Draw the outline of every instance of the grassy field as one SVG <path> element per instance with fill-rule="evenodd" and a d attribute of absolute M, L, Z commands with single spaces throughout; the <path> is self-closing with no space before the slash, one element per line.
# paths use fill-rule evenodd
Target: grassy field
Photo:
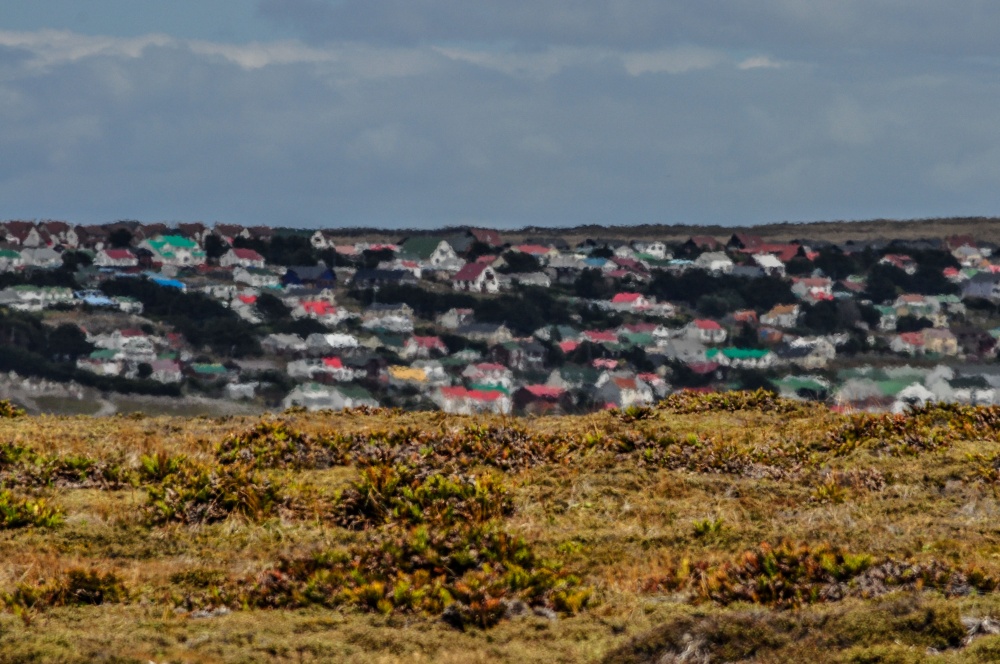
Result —
<path fill-rule="evenodd" d="M 1000 409 L 939 407 L 900 416 L 847 416 L 757 393 L 674 397 L 656 407 L 565 418 L 471 418 L 381 410 L 323 414 L 289 412 L 277 417 L 12 417 L 0 419 L 0 662 L 254 662 L 258 661 L 433 662 L 975 662 L 1000 660 L 1000 533 Z"/>

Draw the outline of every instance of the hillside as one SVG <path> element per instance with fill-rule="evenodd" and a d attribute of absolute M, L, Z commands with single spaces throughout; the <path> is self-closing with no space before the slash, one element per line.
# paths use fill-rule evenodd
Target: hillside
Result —
<path fill-rule="evenodd" d="M 384 662 L 589 662 L 988 661 L 1000 658 L 1000 593 L 1000 541 L 995 524 L 1000 508 L 1000 408 L 934 406 L 905 415 L 837 415 L 820 406 L 783 401 L 762 392 L 698 396 L 677 393 L 655 407 L 560 418 L 480 418 L 380 410 L 309 413 L 289 411 L 276 418 L 29 417 L 7 410 L 0 426 L 0 554 L 5 562 L 0 577 L 0 662 L 52 661 L 179 662 L 313 661 Z"/>
<path fill-rule="evenodd" d="M 684 224 L 647 224 L 627 226 L 605 225 L 585 225 L 574 227 L 528 227 L 503 231 L 504 239 L 513 243 L 556 237 L 566 240 L 571 246 L 588 238 L 617 238 L 633 240 L 657 240 L 667 242 L 683 242 L 692 236 L 713 236 L 724 240 L 735 233 L 752 233 L 768 240 L 778 242 L 807 239 L 834 242 L 901 239 L 941 238 L 952 235 L 970 235 L 982 241 L 1000 242 L 1000 219 L 993 217 L 958 217 L 905 220 L 880 219 L 797 222 L 778 222 L 749 226 L 731 226 Z M 326 231 L 329 235 L 351 241 L 392 242 L 409 235 L 440 234 L 442 230 L 384 229 L 330 229 Z"/>

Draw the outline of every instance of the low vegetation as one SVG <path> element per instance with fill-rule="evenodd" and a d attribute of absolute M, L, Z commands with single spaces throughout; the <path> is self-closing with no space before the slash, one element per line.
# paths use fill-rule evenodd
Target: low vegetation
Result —
<path fill-rule="evenodd" d="M 317 414 L 292 411 L 262 418 L 0 418 L 0 607 L 0 661 L 261 661 L 544 661 L 548 662 L 883 661 L 988 661 L 1000 652 L 1000 574 L 994 525 L 1000 510 L 1000 409 L 934 405 L 901 415 L 841 415 L 760 392 L 707 395 L 681 393 L 653 407 L 556 418 L 471 418 L 380 409 Z"/>

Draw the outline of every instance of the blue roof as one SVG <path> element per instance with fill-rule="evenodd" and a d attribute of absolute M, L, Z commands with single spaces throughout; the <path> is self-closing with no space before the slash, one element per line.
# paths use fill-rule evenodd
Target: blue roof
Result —
<path fill-rule="evenodd" d="M 180 281 L 163 277 L 151 276 L 150 280 L 160 286 L 174 288 L 181 290 L 186 290 L 186 285 Z"/>
<path fill-rule="evenodd" d="M 583 260 L 586 265 L 599 268 L 604 266 L 607 262 L 607 259 L 601 258 L 587 258 Z"/>

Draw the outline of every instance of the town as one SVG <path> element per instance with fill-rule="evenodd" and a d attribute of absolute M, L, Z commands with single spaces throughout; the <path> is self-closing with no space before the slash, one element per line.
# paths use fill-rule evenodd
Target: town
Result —
<path fill-rule="evenodd" d="M 1000 263 L 994 263 L 997 246 L 965 234 L 933 238 L 834 242 L 804 238 L 779 242 L 742 232 L 728 236 L 690 236 L 686 241 L 630 240 L 624 237 L 590 237 L 571 243 L 557 236 L 509 239 L 496 229 L 466 228 L 414 232 L 385 241 L 355 241 L 345 232 L 182 223 L 171 226 L 130 221 L 81 227 L 60 221 L 10 221 L 0 225 L 0 336 L 0 371 L 22 379 L 83 386 L 104 392 L 175 397 L 189 394 L 254 404 L 263 409 L 302 407 L 312 410 L 383 406 L 454 413 L 549 414 L 647 406 L 678 390 L 770 389 L 787 398 L 821 401 L 841 410 L 896 410 L 930 401 L 1000 404 L 1000 372 L 993 362 L 1000 333 Z"/>

